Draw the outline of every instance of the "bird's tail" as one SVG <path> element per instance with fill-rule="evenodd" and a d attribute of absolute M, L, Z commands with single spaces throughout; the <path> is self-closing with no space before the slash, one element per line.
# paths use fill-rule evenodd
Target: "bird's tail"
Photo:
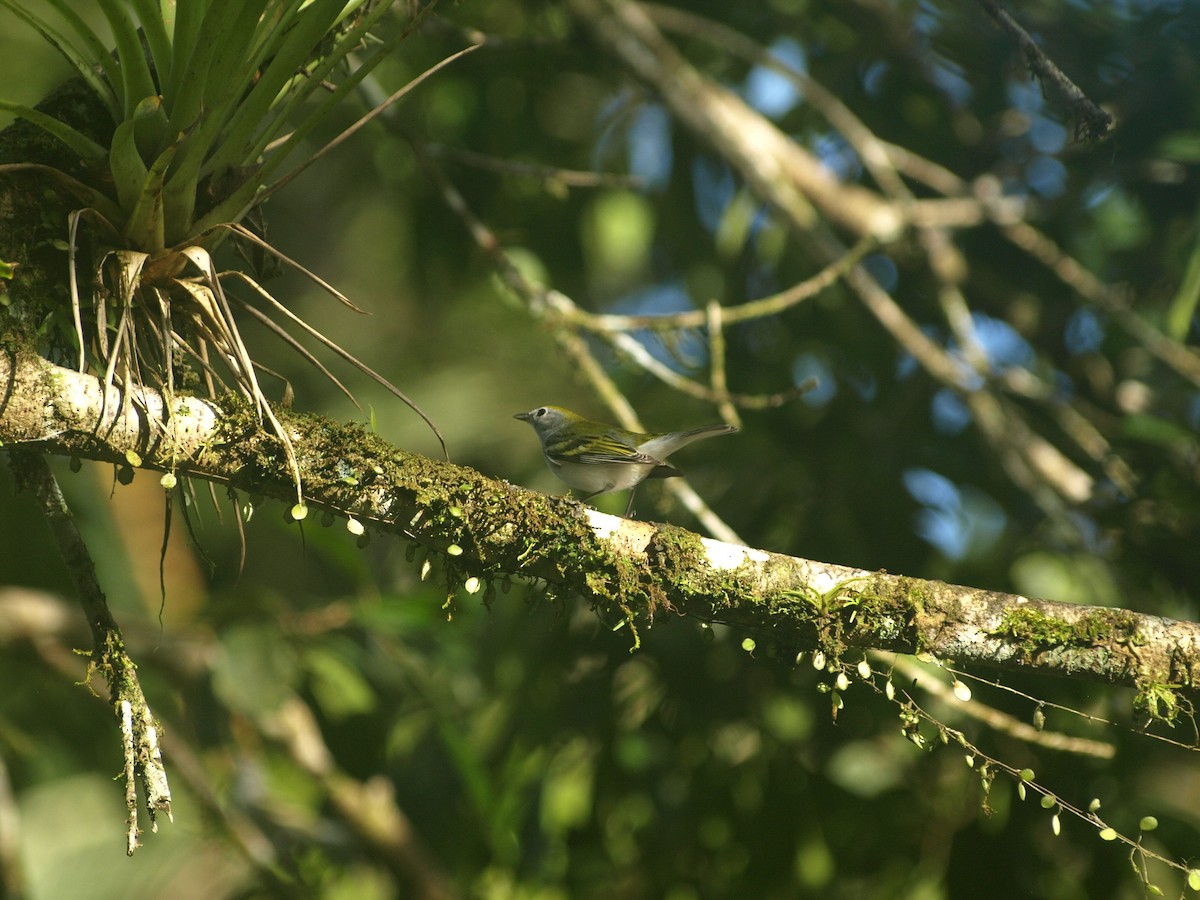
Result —
<path fill-rule="evenodd" d="M 660 460 L 681 448 L 697 440 L 715 436 L 733 433 L 739 430 L 736 426 L 725 424 L 720 424 L 702 427 L 681 433 L 674 433 L 662 435 L 641 445 L 641 452 Z M 655 477 L 669 477 L 669 472 Z"/>

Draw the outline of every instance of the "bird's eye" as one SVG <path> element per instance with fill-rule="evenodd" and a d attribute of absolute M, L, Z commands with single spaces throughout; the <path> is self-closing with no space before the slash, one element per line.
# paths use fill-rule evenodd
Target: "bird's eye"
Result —
<path fill-rule="evenodd" d="M 544 407 L 535 410 L 535 417 L 541 417 L 547 413 L 547 409 Z"/>

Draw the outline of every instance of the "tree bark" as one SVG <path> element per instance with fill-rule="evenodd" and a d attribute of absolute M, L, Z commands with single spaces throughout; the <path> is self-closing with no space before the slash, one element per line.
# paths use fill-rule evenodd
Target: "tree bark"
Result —
<path fill-rule="evenodd" d="M 448 588 L 494 597 L 493 585 L 513 575 L 535 577 L 626 618 L 637 644 L 640 627 L 678 615 L 733 626 L 788 653 L 819 649 L 832 664 L 853 648 L 931 655 L 959 665 L 1080 677 L 1139 688 L 1142 705 L 1153 712 L 1178 691 L 1192 695 L 1200 681 L 1200 625 L 1121 609 L 1055 602 L 803 559 L 707 539 L 676 526 L 616 518 L 570 500 L 528 491 L 470 469 L 399 450 L 357 424 L 338 424 L 314 415 L 284 417 L 297 449 L 307 504 L 410 541 L 444 558 Z M 250 494 L 290 501 L 295 489 L 279 439 L 261 430 L 252 409 L 224 409 L 198 398 L 177 397 L 170 403 L 149 389 L 129 398 L 91 376 L 53 365 L 33 353 L 0 353 L 0 442 L 54 454 L 85 457 L 213 481 Z"/>

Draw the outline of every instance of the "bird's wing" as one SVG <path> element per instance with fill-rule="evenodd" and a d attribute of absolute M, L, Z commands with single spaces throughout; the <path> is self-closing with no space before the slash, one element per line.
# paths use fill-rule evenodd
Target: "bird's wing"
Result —
<path fill-rule="evenodd" d="M 615 434 L 609 433 L 604 435 L 572 442 L 568 447 L 555 447 L 554 458 L 588 464 L 618 464 L 659 465 L 663 462 L 656 457 L 641 452 L 635 447 Z M 586 444 L 587 450 L 578 449 Z"/>

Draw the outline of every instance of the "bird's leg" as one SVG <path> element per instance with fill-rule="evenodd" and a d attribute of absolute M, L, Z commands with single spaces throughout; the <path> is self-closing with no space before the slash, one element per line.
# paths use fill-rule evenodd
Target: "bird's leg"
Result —
<path fill-rule="evenodd" d="M 633 503 L 636 492 L 636 484 L 630 491 L 627 507 L 624 514 L 626 518 L 630 517 L 633 509 Z"/>
<path fill-rule="evenodd" d="M 610 491 L 612 490 L 614 485 L 610 482 L 600 489 L 590 493 L 581 498 L 581 502 L 587 502 L 595 497 Z"/>

